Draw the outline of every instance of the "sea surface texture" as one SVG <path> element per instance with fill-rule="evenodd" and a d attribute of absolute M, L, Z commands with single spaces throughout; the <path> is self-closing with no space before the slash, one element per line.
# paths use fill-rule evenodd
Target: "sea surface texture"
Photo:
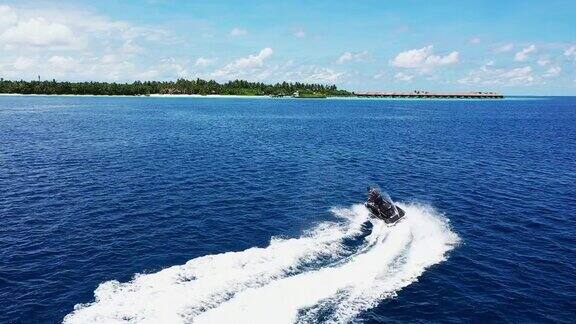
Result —
<path fill-rule="evenodd" d="M 66 97 L 4 97 L 0 97 L 0 323 L 259 323 L 362 322 L 368 323 L 439 322 L 573 322 L 576 317 L 576 98 L 523 98 L 480 101 L 340 100 Z M 406 210 L 406 218 L 392 228 L 370 217 L 363 203 L 367 185 L 378 185 Z"/>

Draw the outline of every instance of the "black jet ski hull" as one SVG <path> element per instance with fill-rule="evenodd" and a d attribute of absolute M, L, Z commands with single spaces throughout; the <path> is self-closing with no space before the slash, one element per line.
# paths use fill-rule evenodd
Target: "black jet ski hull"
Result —
<path fill-rule="evenodd" d="M 397 213 L 397 214 L 387 219 L 384 219 L 385 223 L 390 224 L 395 224 L 405 216 L 405 211 L 396 205 L 395 206 L 398 212 Z"/>
<path fill-rule="evenodd" d="M 365 205 L 370 212 L 373 217 L 383 220 L 386 224 L 393 225 L 403 218 L 405 215 L 405 211 L 393 203 L 391 199 L 382 195 L 377 188 L 368 187 L 368 199 L 365 204 Z"/>
<path fill-rule="evenodd" d="M 368 202 L 364 204 L 368 209 L 373 217 L 383 220 L 386 224 L 393 225 L 395 224 L 405 216 L 405 211 L 396 205 L 394 205 L 395 209 L 389 209 L 387 213 L 381 210 L 373 204 Z"/>

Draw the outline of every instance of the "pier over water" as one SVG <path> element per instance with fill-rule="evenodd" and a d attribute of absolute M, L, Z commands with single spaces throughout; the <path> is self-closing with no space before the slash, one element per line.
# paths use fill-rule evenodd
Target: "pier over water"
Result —
<path fill-rule="evenodd" d="M 458 93 L 433 93 L 425 91 L 416 91 L 412 92 L 355 92 L 355 95 L 359 97 L 389 98 L 417 98 L 440 99 L 502 99 L 505 97 L 503 95 L 498 93 L 492 92 L 480 92 Z"/>

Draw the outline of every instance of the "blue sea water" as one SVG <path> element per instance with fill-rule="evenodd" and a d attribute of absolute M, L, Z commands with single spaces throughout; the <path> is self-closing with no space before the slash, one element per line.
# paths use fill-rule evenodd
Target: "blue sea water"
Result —
<path fill-rule="evenodd" d="M 259 322 L 273 311 L 276 322 L 358 321 L 363 322 L 574 322 L 576 310 L 576 98 L 558 97 L 487 101 L 319 100 L 87 97 L 34 97 L 0 97 L 0 323 L 21 323 L 100 322 L 115 320 L 156 322 L 218 320 Z M 407 219 L 392 228 L 370 221 L 362 205 L 367 184 L 377 184 L 407 210 Z"/>

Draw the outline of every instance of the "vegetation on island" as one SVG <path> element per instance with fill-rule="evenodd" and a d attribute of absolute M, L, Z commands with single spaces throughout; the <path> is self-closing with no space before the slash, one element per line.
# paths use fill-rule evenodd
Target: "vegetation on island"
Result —
<path fill-rule="evenodd" d="M 311 84 L 296 82 L 292 83 L 286 82 L 271 84 L 267 84 L 259 82 L 251 82 L 240 80 L 229 81 L 225 83 L 219 83 L 213 80 L 208 81 L 200 79 L 193 80 L 179 79 L 175 81 L 137 81 L 130 83 L 88 82 L 46 81 L 13 81 L 0 79 L 0 93 L 19 94 L 73 95 L 140 95 L 163 94 L 230 95 L 263 96 L 293 96 L 303 98 L 321 98 L 331 96 L 350 96 L 354 93 L 339 89 L 334 85 Z"/>

